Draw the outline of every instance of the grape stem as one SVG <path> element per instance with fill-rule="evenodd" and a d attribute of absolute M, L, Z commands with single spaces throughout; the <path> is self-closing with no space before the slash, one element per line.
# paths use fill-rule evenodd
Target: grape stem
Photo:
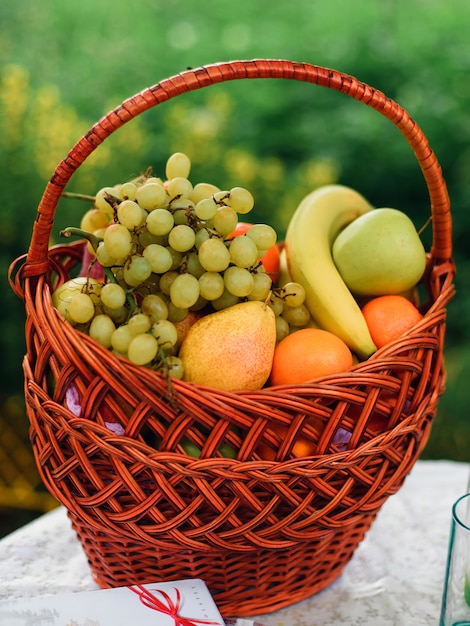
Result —
<path fill-rule="evenodd" d="M 92 233 L 76 227 L 67 227 L 60 232 L 60 236 L 67 238 L 74 236 L 80 237 L 88 240 L 96 253 L 98 246 L 102 239 Z"/>
<path fill-rule="evenodd" d="M 114 221 L 118 222 L 117 215 L 117 210 L 120 203 L 120 200 L 111 194 L 106 192 L 104 195 L 105 200 L 110 206 L 113 209 Z"/>
<path fill-rule="evenodd" d="M 95 202 L 95 196 L 93 196 L 86 194 L 70 192 L 64 192 L 63 191 L 62 196 L 67 198 L 74 199 L 83 200 L 89 202 Z"/>
<path fill-rule="evenodd" d="M 223 206 L 224 204 L 224 200 L 230 198 L 230 192 L 227 192 L 226 194 L 221 197 L 217 199 L 213 196 L 212 197 L 214 201 L 217 205 Z"/>
<path fill-rule="evenodd" d="M 162 370 L 167 382 L 169 394 L 169 400 L 172 407 L 176 409 L 177 407 L 177 403 L 175 397 L 175 392 L 171 375 L 168 366 L 166 358 L 166 353 L 160 346 L 158 349 L 158 355 L 160 359 Z"/>
<path fill-rule="evenodd" d="M 264 307 L 266 308 L 269 304 L 271 297 L 273 294 L 273 290 L 270 290 L 269 293 L 264 302 Z"/>

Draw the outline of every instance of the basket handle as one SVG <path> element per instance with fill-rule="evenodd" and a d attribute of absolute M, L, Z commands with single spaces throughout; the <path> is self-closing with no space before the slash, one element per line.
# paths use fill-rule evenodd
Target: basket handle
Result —
<path fill-rule="evenodd" d="M 47 274 L 49 269 L 48 250 L 55 211 L 63 190 L 73 174 L 92 152 L 111 134 L 136 116 L 153 107 L 176 96 L 217 83 L 238 79 L 261 78 L 271 78 L 295 80 L 312 83 L 341 92 L 371 107 L 393 122 L 409 143 L 421 168 L 429 192 L 433 229 L 433 239 L 430 253 L 435 262 L 448 262 L 452 255 L 452 244 L 450 202 L 440 166 L 423 133 L 416 123 L 402 107 L 379 91 L 351 76 L 338 71 L 309 64 L 282 60 L 257 59 L 248 61 L 243 60 L 219 63 L 188 70 L 160 82 L 129 98 L 97 122 L 76 144 L 58 165 L 45 189 L 39 205 L 25 264 L 22 271 L 23 277 L 33 277 Z"/>

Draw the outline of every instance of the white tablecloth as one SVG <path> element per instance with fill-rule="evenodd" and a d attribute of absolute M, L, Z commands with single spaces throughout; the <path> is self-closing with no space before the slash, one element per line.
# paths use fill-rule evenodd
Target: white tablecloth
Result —
<path fill-rule="evenodd" d="M 256 618 L 266 626 L 429 626 L 438 624 L 448 541 L 452 504 L 466 489 L 469 473 L 468 464 L 445 461 L 419 461 L 398 493 L 388 499 L 371 529 L 339 579 L 322 592 L 291 607 Z M 57 594 L 97 589 L 84 555 L 63 508 L 58 508 L 0 540 L 0 600 L 50 594 Z"/>

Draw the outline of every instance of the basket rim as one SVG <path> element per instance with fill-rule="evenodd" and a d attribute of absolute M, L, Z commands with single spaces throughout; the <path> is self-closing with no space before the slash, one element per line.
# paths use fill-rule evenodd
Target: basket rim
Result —
<path fill-rule="evenodd" d="M 128 98 L 98 121 L 79 139 L 66 156 L 56 167 L 45 189 L 38 207 L 31 238 L 22 273 L 22 277 L 36 277 L 49 272 L 48 248 L 56 209 L 63 191 L 73 174 L 102 142 L 126 123 L 146 111 L 181 94 L 226 81 L 255 78 L 270 78 L 302 81 L 338 91 L 374 109 L 392 122 L 400 131 L 413 151 L 423 174 L 430 198 L 433 236 L 430 256 L 435 264 L 446 263 L 452 260 L 452 224 L 449 195 L 439 162 L 422 130 L 403 107 L 380 91 L 344 72 L 308 63 L 277 59 L 254 59 L 221 62 L 189 69 L 165 79 Z"/>

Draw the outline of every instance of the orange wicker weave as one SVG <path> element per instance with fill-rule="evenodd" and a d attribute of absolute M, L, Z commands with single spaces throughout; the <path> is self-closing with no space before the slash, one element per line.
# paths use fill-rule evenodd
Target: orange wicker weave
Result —
<path fill-rule="evenodd" d="M 377 90 L 346 74 L 308 64 L 279 60 L 254 60 L 221 63 L 182 72 L 128 99 L 93 126 L 57 167 L 41 199 L 28 253 L 10 267 L 10 284 L 25 303 L 27 352 L 24 362 L 25 389 L 32 445 L 41 476 L 49 491 L 65 506 L 98 583 L 104 587 L 192 577 L 204 578 L 224 616 L 261 614 L 292 604 L 321 590 L 340 575 L 387 498 L 399 489 L 426 443 L 444 382 L 443 349 L 447 304 L 454 294 L 450 207 L 439 164 L 422 131 L 403 108 Z M 101 142 L 135 116 L 178 95 L 224 81 L 252 78 L 270 78 L 302 81 L 337 90 L 375 109 L 397 126 L 415 154 L 429 191 L 433 233 L 424 285 L 429 300 L 423 304 L 424 319 L 407 335 L 383 348 L 349 372 L 302 385 L 230 393 L 176 381 L 170 388 L 164 375 L 130 364 L 71 327 L 51 305 L 51 289 L 67 279 L 82 257 L 82 242 L 47 249 L 57 203 L 71 176 Z M 297 459 L 290 453 L 298 435 L 315 440 L 317 454 Z M 200 460 L 185 455 L 180 444 L 183 436 L 203 447 Z M 255 451 L 260 442 L 279 450 L 275 461 L 262 460 Z M 239 450 L 237 459 L 223 458 L 217 451 L 223 441 Z M 345 449 L 334 441 L 339 427 L 353 433 Z M 65 397 L 73 389 L 78 395 L 81 412 L 71 411 Z M 274 425 L 288 425 L 288 433 L 280 441 Z M 124 432 L 117 431 L 109 422 L 118 423 Z M 151 443 L 161 438 L 159 450 Z"/>

